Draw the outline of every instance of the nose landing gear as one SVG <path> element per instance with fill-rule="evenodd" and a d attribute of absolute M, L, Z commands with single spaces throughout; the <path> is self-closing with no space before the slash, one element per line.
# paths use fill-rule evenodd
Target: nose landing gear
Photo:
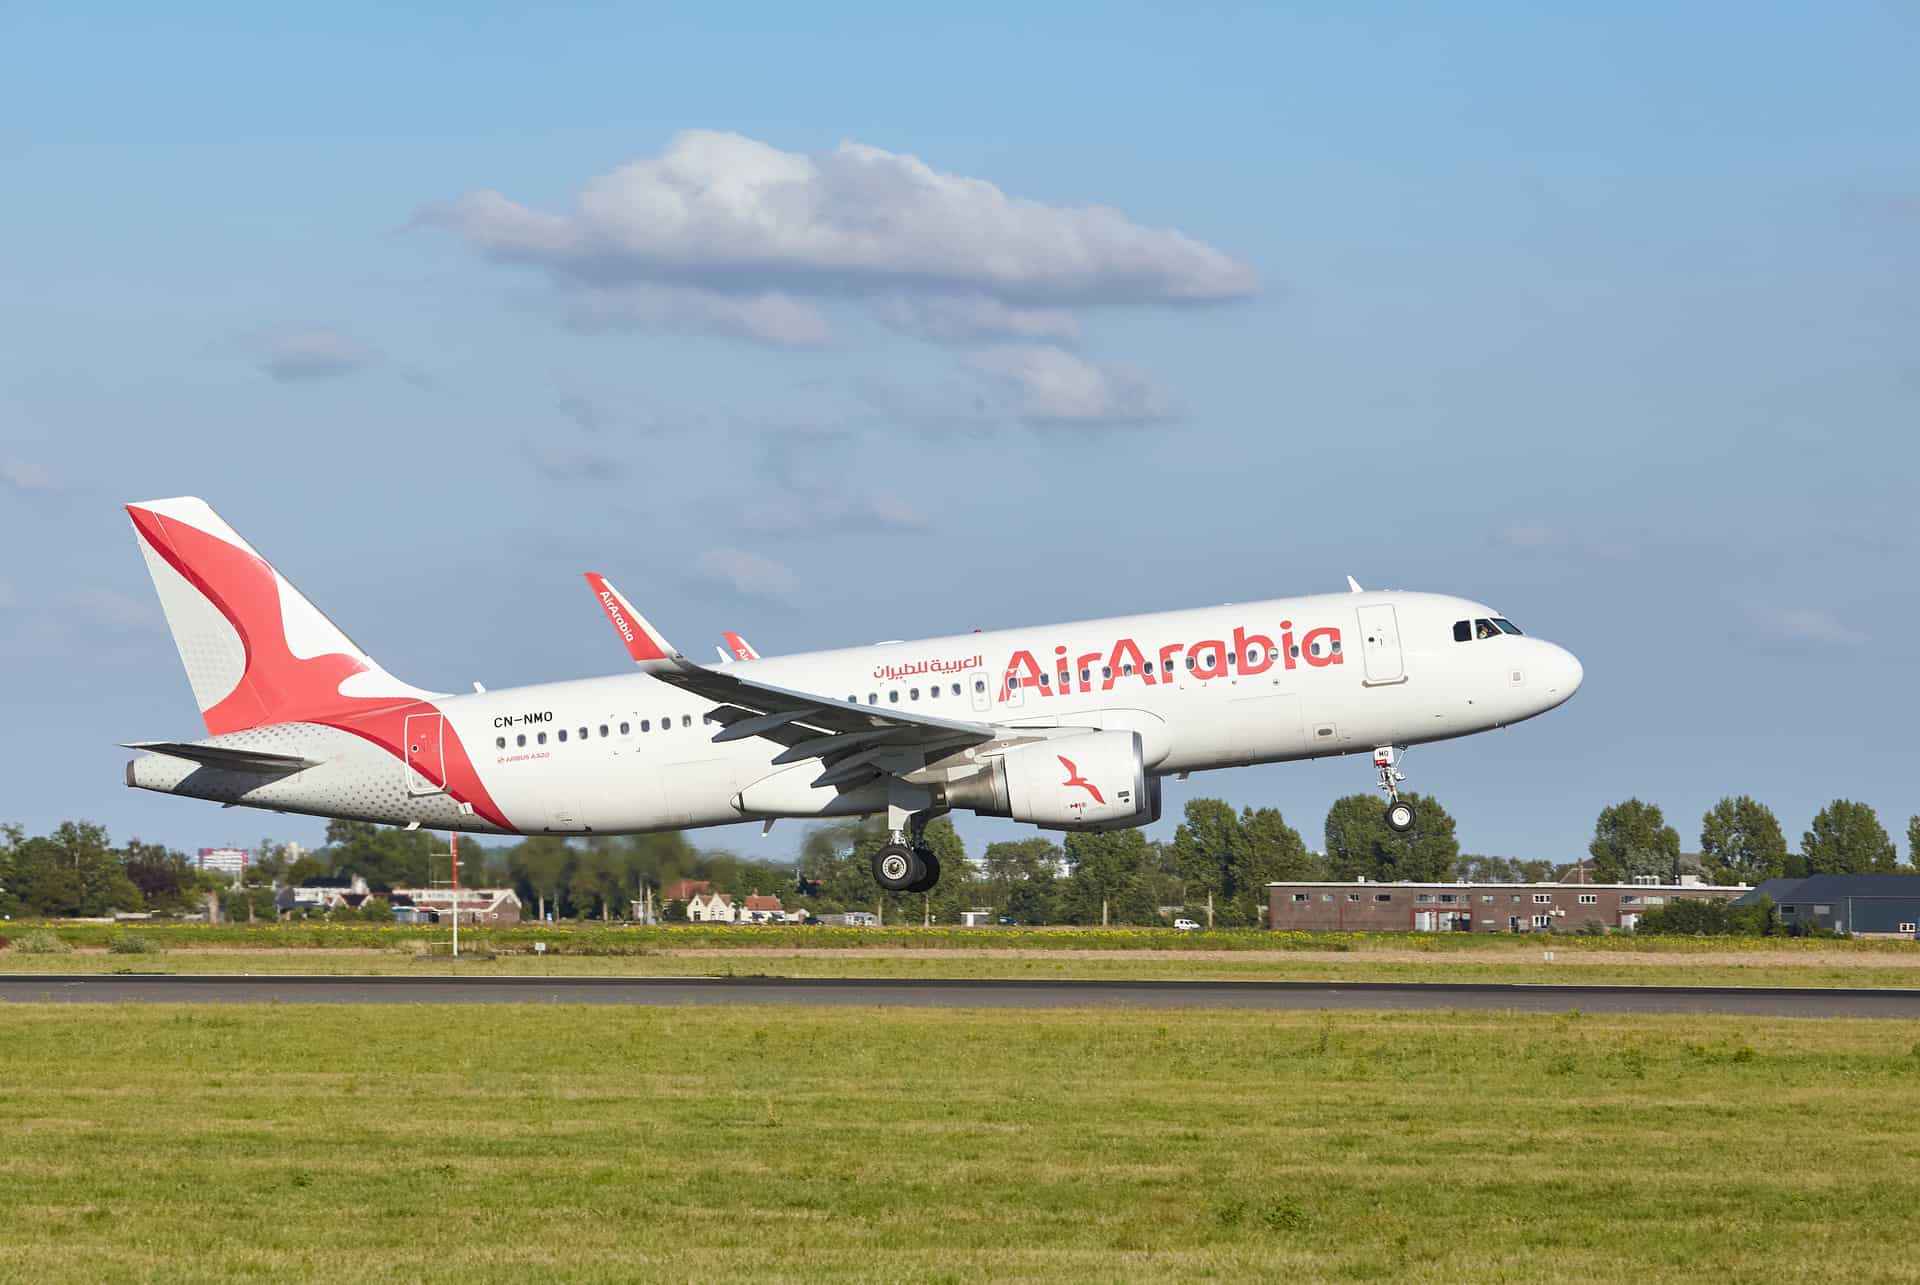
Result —
<path fill-rule="evenodd" d="M 1408 833 L 1413 829 L 1416 817 L 1415 810 L 1411 804 L 1400 797 L 1397 787 L 1406 778 L 1396 767 L 1396 761 L 1400 754 L 1393 745 L 1376 747 L 1373 760 L 1379 774 L 1379 788 L 1387 794 L 1388 800 L 1385 810 L 1385 822 L 1396 833 Z"/>

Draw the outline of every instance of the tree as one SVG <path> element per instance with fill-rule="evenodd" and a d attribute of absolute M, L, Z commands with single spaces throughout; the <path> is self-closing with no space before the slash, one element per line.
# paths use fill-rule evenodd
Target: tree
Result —
<path fill-rule="evenodd" d="M 366 822 L 336 819 L 328 823 L 326 836 L 334 872 L 362 877 L 375 891 L 387 891 L 397 887 L 418 887 L 426 884 L 430 876 L 430 860 L 437 842 L 433 833 L 426 830 L 408 830 L 374 825 Z"/>
<path fill-rule="evenodd" d="M 1101 832 L 1069 832 L 1064 845 L 1065 857 L 1072 870 L 1063 899 L 1069 918 L 1075 923 L 1100 924 L 1104 905 L 1110 922 L 1145 924 L 1158 923 L 1158 913 L 1152 896 L 1149 876 L 1153 873 L 1156 858 L 1143 832 L 1135 828 Z"/>
<path fill-rule="evenodd" d="M 1594 837 L 1589 846 L 1595 881 L 1605 883 L 1630 883 L 1635 876 L 1655 876 L 1668 881 L 1676 878 L 1680 849 L 1679 832 L 1666 824 L 1660 807 L 1634 798 L 1603 809 L 1596 821 Z"/>
<path fill-rule="evenodd" d="M 1298 831 L 1288 825 L 1277 808 L 1244 809 L 1239 820 L 1240 841 L 1235 845 L 1228 881 L 1229 891 L 1224 907 L 1216 905 L 1216 920 L 1226 926 L 1257 926 L 1265 921 L 1267 905 L 1266 883 L 1310 879 L 1319 872 Z"/>
<path fill-rule="evenodd" d="M 1774 812 L 1748 795 L 1724 798 L 1703 816 L 1701 836 L 1702 860 L 1709 878 L 1718 883 L 1742 882 L 1752 884 L 1785 875 L 1788 847 Z"/>
<path fill-rule="evenodd" d="M 1024 839 L 989 844 L 982 856 L 983 880 L 980 889 L 986 899 L 998 912 L 1024 924 L 1048 924 L 1060 918 L 1059 893 L 1059 873 L 1065 856 L 1060 846 L 1048 838 L 1036 836 Z"/>
<path fill-rule="evenodd" d="M 1837 798 L 1814 818 L 1811 829 L 1803 834 L 1801 850 L 1807 874 L 1846 873 L 1887 873 L 1896 870 L 1897 854 L 1894 844 L 1868 804 Z"/>
<path fill-rule="evenodd" d="M 383 897 L 369 896 L 361 903 L 356 916 L 363 921 L 374 923 L 394 923 L 392 904 Z"/>
<path fill-rule="evenodd" d="M 1774 936 L 1786 931 L 1770 898 L 1761 895 L 1751 906 L 1737 906 L 1731 899 L 1711 898 L 1679 898 L 1666 905 L 1650 909 L 1640 916 L 1634 930 L 1637 935 L 1696 936 Z"/>
<path fill-rule="evenodd" d="M 1909 854 L 1908 863 L 1910 868 L 1920 873 L 1920 813 L 1910 817 L 1907 828 L 1907 836 L 1909 848 Z"/>
<path fill-rule="evenodd" d="M 1384 882 L 1397 881 L 1438 882 L 1452 879 L 1459 852 L 1455 821 L 1436 799 L 1404 791 L 1401 797 L 1415 807 L 1415 828 L 1406 834 L 1397 833 L 1387 825 L 1382 804 L 1376 796 L 1362 793 L 1339 798 L 1330 808 L 1325 823 L 1326 859 L 1330 878 L 1341 880 L 1363 878 Z"/>
<path fill-rule="evenodd" d="M 181 853 L 133 839 L 121 850 L 121 862 L 129 879 L 138 889 L 147 908 L 158 911 L 177 911 L 187 908 L 194 898 L 198 872 Z"/>
<path fill-rule="evenodd" d="M 573 854 L 564 841 L 554 836 L 533 836 L 514 846 L 508 853 L 508 869 L 522 900 L 537 901 L 539 921 L 545 922 L 550 902 L 556 902 L 561 889 L 565 886 L 567 872 Z"/>
<path fill-rule="evenodd" d="M 1232 890 L 1232 874 L 1244 836 L 1239 818 L 1225 801 L 1211 798 L 1194 798 L 1185 805 L 1183 822 L 1176 830 L 1172 846 L 1173 865 L 1183 881 L 1186 905 L 1195 906 L 1204 903 L 1209 892 L 1219 901 L 1228 900 Z"/>
<path fill-rule="evenodd" d="M 137 886 L 132 882 L 102 827 L 86 823 L 64 822 L 50 835 L 10 841 L 11 867 L 6 887 L 27 914 L 93 917 L 119 910 L 141 909 L 145 902 Z M 10 840 L 20 832 L 9 831 Z"/>
<path fill-rule="evenodd" d="M 9 823 L 0 826 L 0 914 L 10 918 L 23 912 L 23 904 L 16 893 L 15 852 L 24 840 L 24 829 L 17 824 Z"/>

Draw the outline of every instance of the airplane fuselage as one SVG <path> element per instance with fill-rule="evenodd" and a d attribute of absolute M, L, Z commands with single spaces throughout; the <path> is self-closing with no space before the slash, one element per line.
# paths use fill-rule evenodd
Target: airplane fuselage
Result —
<path fill-rule="evenodd" d="M 1554 644 L 1485 626 L 1499 613 L 1460 597 L 1393 591 L 1332 594 L 959 635 L 751 660 L 740 665 L 758 681 L 844 704 L 1069 737 L 1094 729 L 1138 733 L 1141 760 L 1154 776 L 1361 752 L 1449 739 L 1524 721 L 1566 701 L 1582 681 L 1578 660 Z M 820 763 L 773 764 L 779 746 L 757 736 L 715 742 L 714 703 L 642 672 L 456 695 L 422 695 L 318 720 L 274 723 L 206 738 L 202 745 L 302 758 L 311 766 L 285 774 L 261 774 L 155 754 L 128 764 L 129 785 L 256 807 L 441 829 L 531 834 L 625 833 L 723 824 L 766 818 L 852 815 L 886 810 L 885 788 L 816 786 Z M 909 779 L 933 785 L 976 769 L 974 748 L 928 764 Z"/>

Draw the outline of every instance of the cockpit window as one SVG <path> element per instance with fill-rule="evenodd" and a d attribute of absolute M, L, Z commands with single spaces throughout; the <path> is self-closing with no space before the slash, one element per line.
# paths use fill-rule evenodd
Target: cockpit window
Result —
<path fill-rule="evenodd" d="M 1467 620 L 1462 620 L 1454 623 L 1453 628 L 1453 637 L 1456 642 L 1466 642 L 1472 640 L 1472 631 L 1471 622 Z"/>
<path fill-rule="evenodd" d="M 1490 619 L 1481 618 L 1474 621 L 1474 631 L 1476 640 L 1481 640 L 1493 637 L 1499 632 Z"/>
<path fill-rule="evenodd" d="M 1523 632 L 1510 621 L 1504 618 L 1495 618 L 1492 623 L 1503 633 L 1520 636 Z"/>

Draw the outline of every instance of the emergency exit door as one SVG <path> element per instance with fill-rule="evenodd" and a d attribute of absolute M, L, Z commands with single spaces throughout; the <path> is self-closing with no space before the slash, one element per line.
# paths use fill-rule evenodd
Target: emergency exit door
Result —
<path fill-rule="evenodd" d="M 1395 611 L 1391 604 L 1377 604 L 1357 608 L 1367 685 L 1379 685 L 1403 682 L 1406 676 Z"/>
<path fill-rule="evenodd" d="M 409 795 L 426 795 L 444 792 L 445 773 L 443 751 L 443 715 L 437 713 L 408 715 L 404 722 L 406 787 Z"/>

